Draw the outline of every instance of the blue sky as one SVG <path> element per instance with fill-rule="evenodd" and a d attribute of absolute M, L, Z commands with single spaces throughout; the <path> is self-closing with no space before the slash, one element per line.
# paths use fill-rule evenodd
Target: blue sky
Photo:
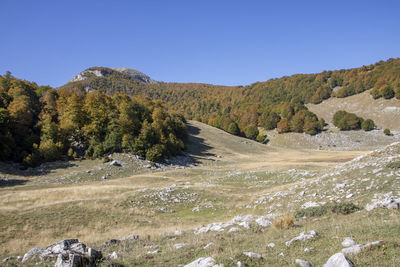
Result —
<path fill-rule="evenodd" d="M 201 0 L 195 1 L 154 1 L 150 0 L 142 1 L 103 0 L 89 1 L 1 0 L 0 75 L 9 69 L 14 76 L 36 82 L 41 85 L 61 86 L 79 72 L 91 66 L 126 67 L 137 69 L 157 80 L 169 82 L 199 82 L 229 85 L 247 84 L 296 73 L 310 73 L 328 70 L 357 67 L 393 57 L 400 57 L 400 1 L 350 1 L 250 1 Z"/>

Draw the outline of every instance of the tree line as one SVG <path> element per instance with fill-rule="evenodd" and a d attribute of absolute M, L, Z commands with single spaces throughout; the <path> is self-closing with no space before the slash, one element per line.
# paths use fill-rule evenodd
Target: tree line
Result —
<path fill-rule="evenodd" d="M 164 158 L 180 154 L 185 148 L 185 141 L 187 137 L 187 130 L 184 117 L 176 113 L 167 112 L 161 101 L 154 100 L 138 95 L 134 97 L 118 93 L 111 96 L 99 91 L 88 92 L 78 87 L 63 88 L 56 90 L 48 86 L 42 86 L 12 77 L 9 72 L 0 77 L 0 160 L 11 160 L 21 162 L 26 166 L 36 166 L 43 162 L 56 160 L 64 157 L 75 158 L 79 157 L 96 158 L 115 152 L 131 152 L 152 161 L 160 161 Z"/>

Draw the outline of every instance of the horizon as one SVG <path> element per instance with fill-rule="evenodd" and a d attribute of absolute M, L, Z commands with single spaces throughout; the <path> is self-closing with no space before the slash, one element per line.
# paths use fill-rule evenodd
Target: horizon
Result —
<path fill-rule="evenodd" d="M 130 68 L 142 72 L 157 81 L 191 83 L 203 83 L 229 86 L 244 85 L 295 74 L 319 73 L 325 70 L 333 70 L 355 68 L 400 56 L 400 37 L 398 33 L 400 21 L 396 13 L 400 4 L 390 0 L 379 3 L 372 1 L 337 2 L 333 5 L 316 1 L 301 3 L 294 1 L 285 1 L 278 3 L 269 3 L 254 1 L 249 5 L 228 1 L 193 3 L 178 1 L 166 3 L 159 1 L 118 1 L 111 5 L 106 1 L 72 1 L 60 3 L 50 1 L 30 2 L 5 0 L 2 9 L 7 10 L 0 20 L 5 25 L 0 55 L 0 76 L 9 70 L 13 76 L 39 84 L 59 87 L 84 70 L 93 66 Z"/>

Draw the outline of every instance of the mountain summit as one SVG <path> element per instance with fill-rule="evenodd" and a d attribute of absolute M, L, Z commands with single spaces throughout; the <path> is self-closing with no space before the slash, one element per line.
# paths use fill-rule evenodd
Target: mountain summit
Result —
<path fill-rule="evenodd" d="M 91 67 L 81 72 L 70 80 L 68 81 L 70 82 L 74 82 L 86 80 L 88 78 L 94 76 L 99 77 L 103 77 L 108 76 L 113 74 L 113 72 L 118 72 L 123 74 L 140 82 L 148 84 L 156 83 L 158 82 L 152 79 L 147 75 L 137 70 L 128 68 L 113 68 L 95 67 Z"/>

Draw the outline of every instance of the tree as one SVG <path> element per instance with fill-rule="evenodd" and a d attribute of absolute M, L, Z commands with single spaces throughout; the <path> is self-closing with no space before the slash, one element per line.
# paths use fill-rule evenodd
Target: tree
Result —
<path fill-rule="evenodd" d="M 394 97 L 395 96 L 395 92 L 393 90 L 390 86 L 386 86 L 381 89 L 381 95 L 386 99 L 390 99 Z"/>
<path fill-rule="evenodd" d="M 249 125 L 251 126 L 246 127 L 244 133 L 247 138 L 254 140 L 256 139 L 259 133 L 257 126 L 253 125 Z"/>
<path fill-rule="evenodd" d="M 362 129 L 365 131 L 370 131 L 374 129 L 375 128 L 375 124 L 373 120 L 369 119 L 365 120 L 364 120 L 361 125 Z"/>
<path fill-rule="evenodd" d="M 285 133 L 290 131 L 290 126 L 289 122 L 287 118 L 282 118 L 279 122 L 277 126 L 277 129 L 278 133 Z"/>

